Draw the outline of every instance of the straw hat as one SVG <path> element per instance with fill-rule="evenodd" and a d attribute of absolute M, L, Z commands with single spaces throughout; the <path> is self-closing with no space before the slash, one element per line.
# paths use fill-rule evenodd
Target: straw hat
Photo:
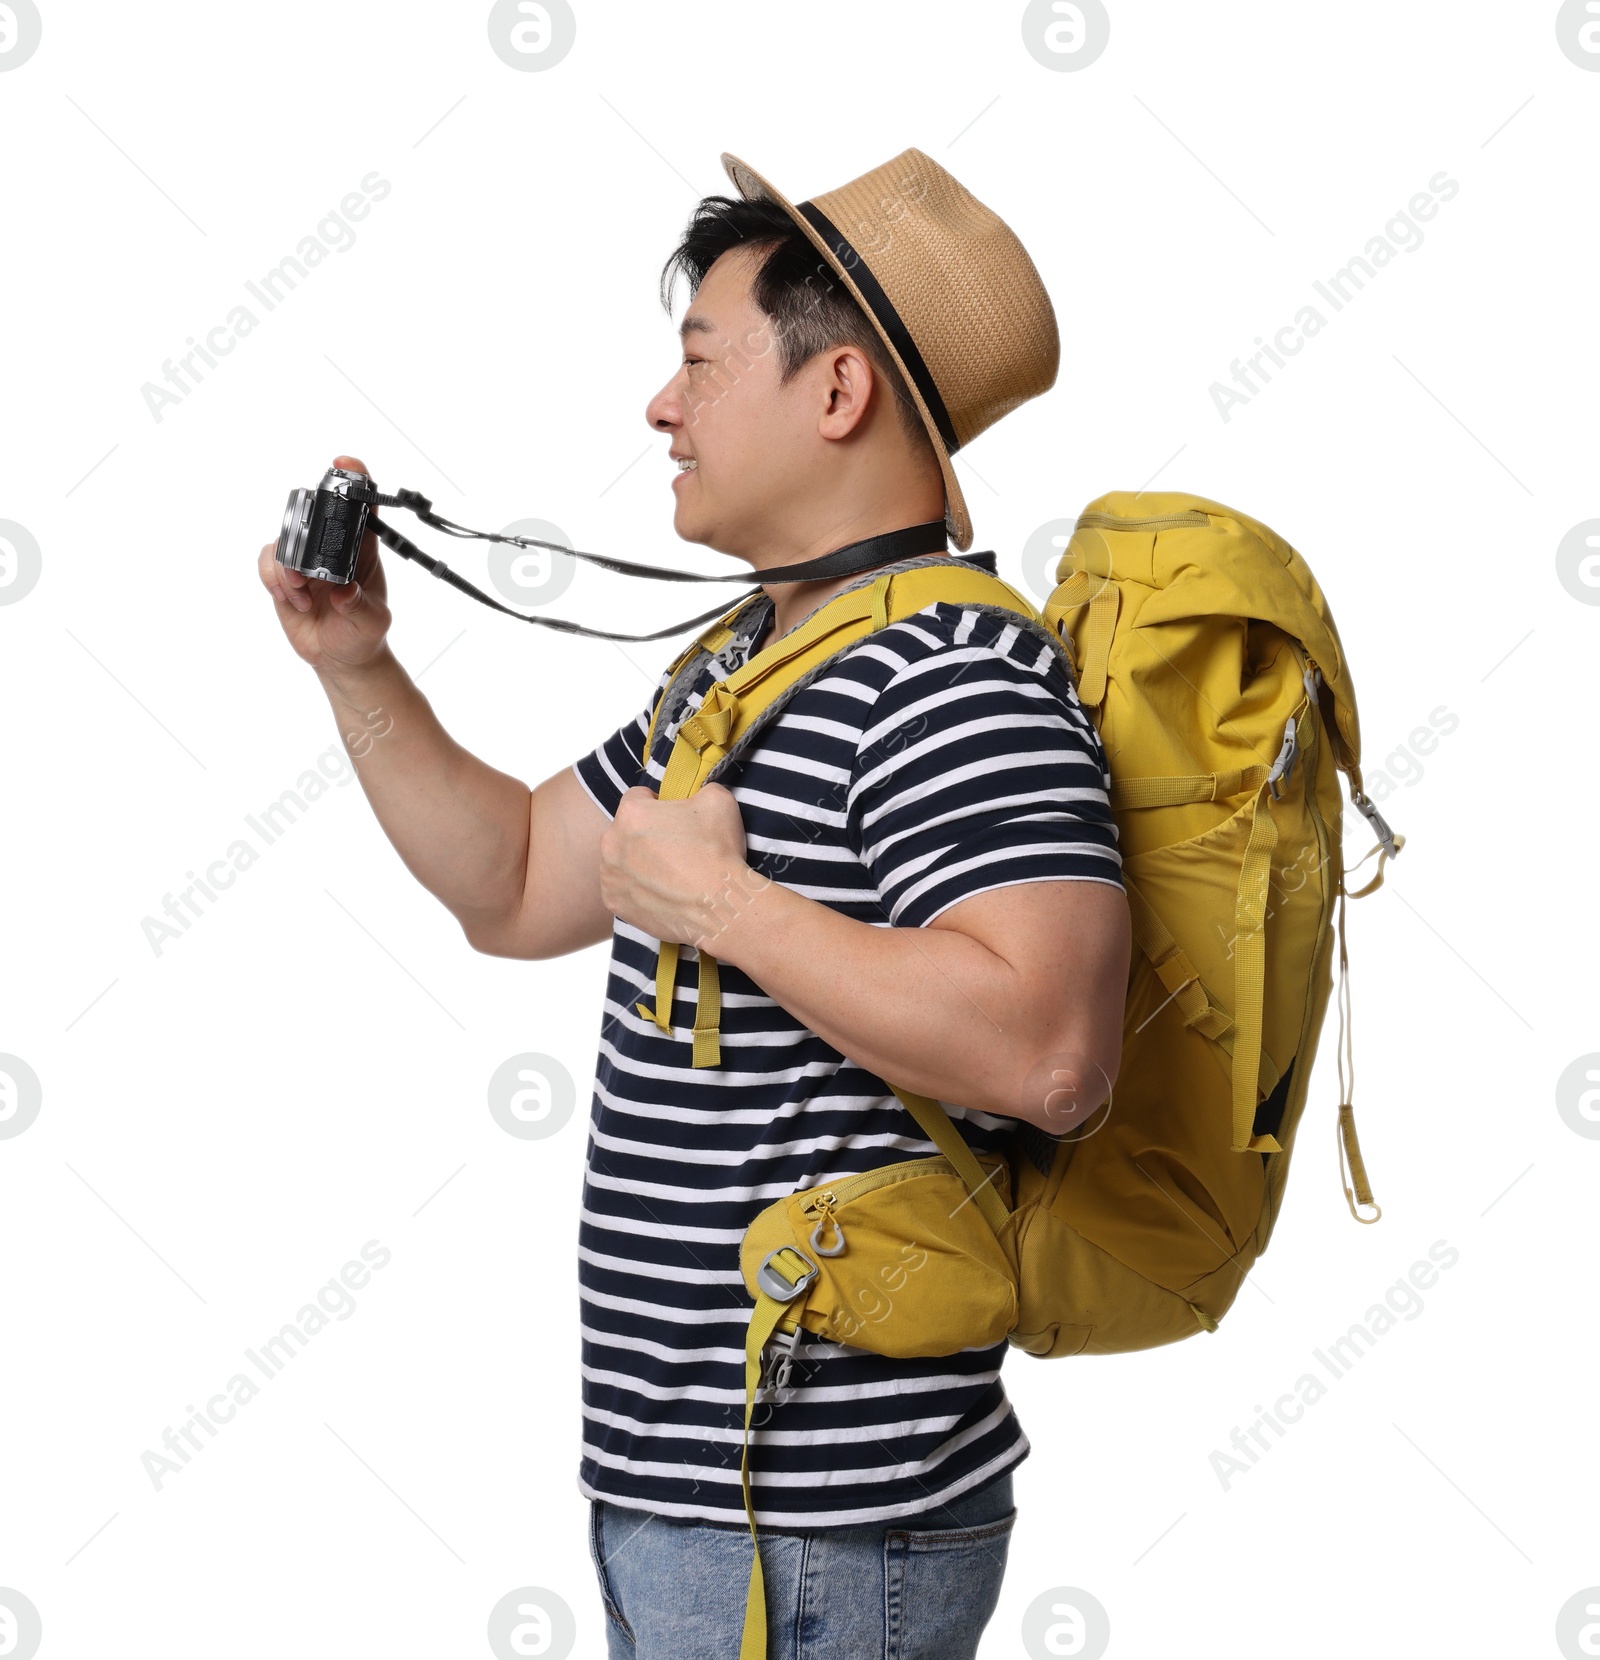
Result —
<path fill-rule="evenodd" d="M 1024 247 L 1006 224 L 928 155 L 914 147 L 838 189 L 795 205 L 740 159 L 724 152 L 720 160 L 744 199 L 768 198 L 786 211 L 855 296 L 902 373 L 938 456 L 945 486 L 947 530 L 957 550 L 966 551 L 974 539 L 970 517 L 949 457 L 1017 406 L 1052 387 L 1059 365 L 1059 334 L 1051 301 Z"/>

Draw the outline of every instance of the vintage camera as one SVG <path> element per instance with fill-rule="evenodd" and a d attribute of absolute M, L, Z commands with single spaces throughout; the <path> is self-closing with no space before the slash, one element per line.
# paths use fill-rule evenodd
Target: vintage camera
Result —
<path fill-rule="evenodd" d="M 379 503 L 379 495 L 371 479 L 363 474 L 335 467 L 328 470 L 315 491 L 299 487 L 290 493 L 275 554 L 278 564 L 341 586 L 352 581 L 370 510 Z"/>

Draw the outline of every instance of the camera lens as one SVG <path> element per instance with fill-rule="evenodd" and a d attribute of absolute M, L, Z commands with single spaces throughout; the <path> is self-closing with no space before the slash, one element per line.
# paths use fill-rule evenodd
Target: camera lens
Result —
<path fill-rule="evenodd" d="M 275 555 L 277 562 L 291 569 L 300 569 L 315 495 L 309 489 L 301 488 L 291 492 L 285 510 Z"/>

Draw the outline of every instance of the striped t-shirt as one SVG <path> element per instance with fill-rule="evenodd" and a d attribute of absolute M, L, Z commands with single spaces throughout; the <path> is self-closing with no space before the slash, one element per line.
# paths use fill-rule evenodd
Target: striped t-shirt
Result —
<path fill-rule="evenodd" d="M 614 932 L 594 1095 L 579 1238 L 584 1434 L 579 1486 L 585 1496 L 670 1516 L 744 1525 L 740 1483 L 744 1336 L 752 1306 L 737 1261 L 743 1230 L 772 1200 L 809 1186 L 937 1151 L 884 1084 L 805 1028 L 732 964 L 721 963 L 721 1067 L 692 1069 L 689 1033 L 698 972 L 694 947 L 681 948 L 672 1039 L 635 1010 L 653 1003 L 658 940 L 618 920 Z M 850 917 L 877 926 L 924 927 L 961 898 L 1011 884 L 1067 878 L 1121 883 L 1104 750 L 1079 705 L 1060 649 L 996 611 L 941 602 L 856 642 L 803 686 L 720 776 L 741 808 L 751 867 Z M 935 1359 L 892 1359 L 803 1333 L 787 1389 L 757 1411 L 750 1466 L 757 1521 L 776 1528 L 834 1527 L 914 1516 L 977 1488 L 1022 1460 L 1029 1448 L 999 1380 L 1005 1343 Z M 650 708 L 574 766 L 579 779 L 608 816 L 631 784 L 659 784 L 678 724 L 714 681 L 742 664 L 766 627 L 772 604 L 759 595 L 739 613 L 734 643 L 703 661 L 673 719 L 663 710 L 648 767 L 640 767 Z M 1003 1147 L 1015 1120 L 951 1108 L 965 1138 L 980 1151 Z"/>

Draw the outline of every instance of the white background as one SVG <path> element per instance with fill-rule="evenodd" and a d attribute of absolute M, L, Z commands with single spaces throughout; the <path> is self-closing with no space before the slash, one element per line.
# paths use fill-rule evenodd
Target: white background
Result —
<path fill-rule="evenodd" d="M 1014 581 L 1028 535 L 1109 489 L 1191 489 L 1263 518 L 1306 555 L 1337 614 L 1404 857 L 1351 918 L 1359 1118 L 1383 1221 L 1354 1225 L 1336 1174 L 1331 1023 L 1275 1242 L 1217 1335 L 1130 1357 L 1006 1365 L 1034 1451 L 1017 1476 L 1022 1519 L 985 1656 L 1019 1655 L 1024 1610 L 1056 1586 L 1088 1590 L 1110 1614 L 1112 1656 L 1555 1654 L 1557 1610 L 1599 1577 L 1592 1408 L 1596 1142 L 1557 1114 L 1557 1077 L 1600 1043 L 1596 1027 L 1592 666 L 1600 614 L 1557 581 L 1557 544 L 1599 510 L 1593 317 L 1600 81 L 1561 53 L 1552 0 L 1340 7 L 1112 0 L 1110 46 L 1092 66 L 1057 74 L 1024 49 L 1021 5 L 674 6 L 577 0 L 577 45 L 560 65 L 521 74 L 490 51 L 484 4 L 159 8 L 47 2 L 37 55 L 0 79 L 1 514 L 38 539 L 41 579 L 0 614 L 0 705 L 5 712 L 0 1043 L 43 1082 L 38 1121 L 0 1145 L 0 1577 L 41 1611 L 45 1655 L 480 1655 L 490 1607 L 517 1586 L 548 1587 L 573 1608 L 581 1657 L 605 1650 L 579 1495 L 575 1219 L 605 952 L 534 965 L 477 957 L 382 839 L 355 785 L 333 786 L 269 849 L 244 827 L 336 741 L 318 686 L 286 647 L 253 567 L 285 500 L 343 449 L 475 527 L 539 515 L 593 550 L 716 570 L 718 557 L 673 541 L 665 450 L 642 411 L 676 360 L 656 275 L 697 195 L 726 190 L 718 152 L 737 152 L 799 200 L 920 146 L 1018 230 L 1054 296 L 1064 343 L 1059 383 L 958 458 L 978 536 Z M 462 743 L 531 784 L 632 718 L 673 648 L 569 641 L 495 617 L 406 565 L 390 571 L 397 650 Z M 140 1459 L 374 1238 L 393 1256 L 338 1320 L 158 1492 Z M 1226 1490 L 1210 1459 L 1441 1239 L 1460 1253 L 1423 1303 Z M 374 170 L 393 188 L 336 252 L 158 422 L 141 393 Z M 1257 397 L 1222 420 L 1210 392 L 1443 170 L 1460 192 Z M 488 1077 L 521 1051 L 554 1055 L 576 1079 L 580 1109 L 555 1136 L 514 1139 L 488 1113 Z M 648 627 L 715 599 L 581 572 L 557 610 Z M 260 858 L 158 954 L 142 922 L 243 835 Z M 1441 706 L 1459 723 L 1417 767 L 1400 750 Z M 484 544 L 450 543 L 456 568 L 484 581 Z"/>

